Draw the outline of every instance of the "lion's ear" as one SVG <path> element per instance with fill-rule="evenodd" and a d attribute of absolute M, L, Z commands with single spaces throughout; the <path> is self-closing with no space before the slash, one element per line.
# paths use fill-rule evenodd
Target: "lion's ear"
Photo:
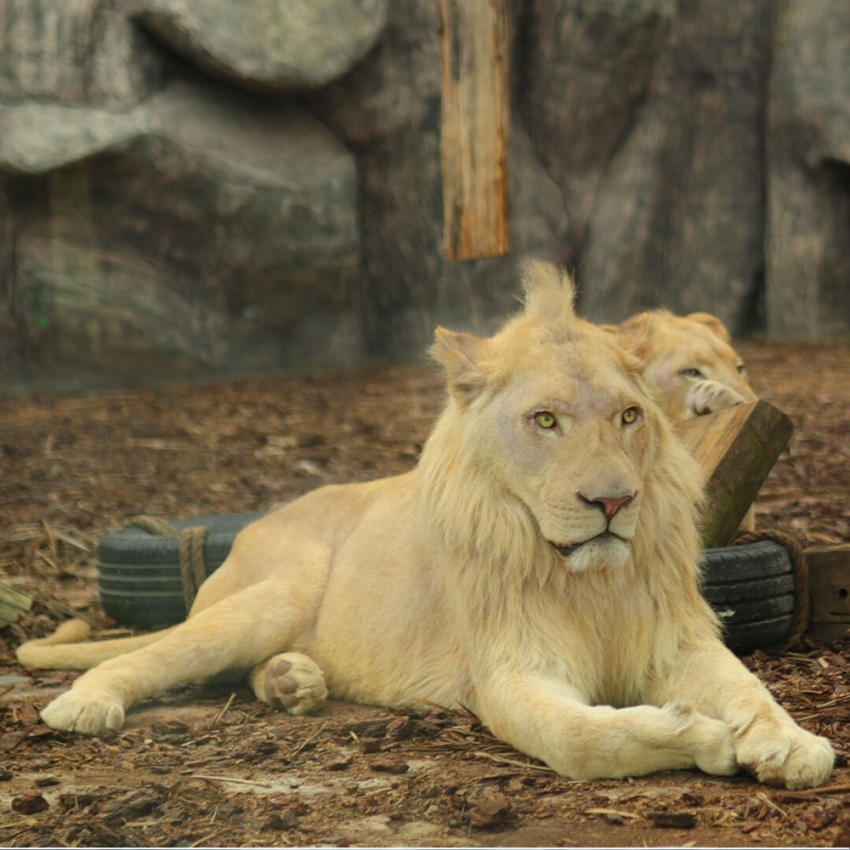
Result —
<path fill-rule="evenodd" d="M 685 318 L 703 325 L 710 329 L 713 333 L 725 342 L 729 342 L 731 337 L 728 331 L 721 321 L 715 316 L 711 314 L 702 312 L 688 314 Z"/>
<path fill-rule="evenodd" d="M 645 353 L 645 349 L 650 345 L 659 316 L 658 312 L 650 312 L 646 311 L 635 315 L 624 321 L 617 327 L 618 335 L 628 348 L 641 356 Z"/>
<path fill-rule="evenodd" d="M 526 314 L 533 315 L 544 321 L 561 320 L 574 317 L 575 286 L 571 276 L 565 271 L 547 262 L 534 259 L 525 259 L 521 265 L 521 275 L 523 287 L 523 298 Z"/>
<path fill-rule="evenodd" d="M 483 365 L 489 349 L 488 341 L 468 333 L 450 331 L 439 326 L 435 333 L 435 341 L 430 350 L 431 356 L 445 368 L 448 378 L 450 391 L 461 403 L 467 403 L 484 388 L 487 382 L 487 373 Z"/>

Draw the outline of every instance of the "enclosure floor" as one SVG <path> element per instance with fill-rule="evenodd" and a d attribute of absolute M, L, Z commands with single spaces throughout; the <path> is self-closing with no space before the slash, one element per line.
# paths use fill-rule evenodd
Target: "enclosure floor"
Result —
<path fill-rule="evenodd" d="M 169 518 L 263 509 L 325 483 L 368 479 L 410 469 L 444 400 L 441 378 L 430 366 L 389 367 L 310 380 L 283 378 L 0 401 L 0 577 L 36 598 L 32 611 L 0 635 L 0 844 L 5 846 L 78 845 L 284 845 L 681 846 L 846 846 L 850 832 L 850 684 L 847 639 L 829 645 L 811 640 L 780 656 L 757 652 L 744 661 L 806 728 L 832 738 L 840 760 L 829 789 L 797 794 L 760 786 L 746 775 L 723 781 L 695 772 L 672 773 L 631 781 L 570 783 L 496 741 L 470 716 L 457 712 L 420 718 L 379 709 L 333 704 L 318 718 L 277 716 L 243 689 L 187 688 L 152 701 L 131 714 L 126 729 L 97 740 L 52 732 L 40 723 L 37 710 L 77 674 L 48 672 L 28 674 L 15 664 L 13 650 L 23 638 L 44 635 L 69 616 L 82 616 L 99 628 L 111 627 L 98 606 L 94 549 L 98 539 L 140 512 Z M 791 416 L 796 433 L 762 489 L 757 508 L 757 525 L 794 532 L 809 544 L 850 542 L 850 346 L 800 346 L 749 342 L 739 346 L 756 392 Z"/>

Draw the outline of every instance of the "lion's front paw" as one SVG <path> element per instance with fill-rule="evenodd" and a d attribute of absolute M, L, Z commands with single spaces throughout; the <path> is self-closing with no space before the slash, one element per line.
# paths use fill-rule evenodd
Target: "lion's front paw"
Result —
<path fill-rule="evenodd" d="M 311 658 L 299 653 L 283 653 L 273 657 L 252 675 L 252 683 L 257 696 L 272 707 L 281 708 L 294 715 L 302 715 L 317 710 L 323 703 L 327 695 L 327 690 L 322 672 Z"/>
<path fill-rule="evenodd" d="M 700 416 L 737 406 L 746 400 L 734 390 L 718 382 L 710 380 L 701 380 L 694 383 L 690 388 L 688 392 L 686 403 L 689 416 Z"/>
<path fill-rule="evenodd" d="M 740 765 L 763 783 L 776 786 L 784 786 L 790 789 L 800 789 L 821 785 L 829 779 L 834 765 L 834 752 L 830 743 L 825 739 L 808 732 L 793 724 L 787 723 L 778 727 L 773 724 L 759 724 L 745 734 L 737 747 L 737 759 Z"/>
<path fill-rule="evenodd" d="M 53 700 L 40 714 L 44 722 L 53 729 L 76 732 L 91 735 L 96 735 L 121 728 L 124 721 L 124 709 L 119 699 L 106 693 L 94 694 L 72 689 Z"/>
<path fill-rule="evenodd" d="M 728 776 L 733 775 L 739 771 L 734 745 L 732 730 L 726 723 L 706 716 L 687 705 L 671 705 L 669 709 L 679 715 L 684 726 L 683 735 L 696 766 L 703 771 L 710 774 Z"/>

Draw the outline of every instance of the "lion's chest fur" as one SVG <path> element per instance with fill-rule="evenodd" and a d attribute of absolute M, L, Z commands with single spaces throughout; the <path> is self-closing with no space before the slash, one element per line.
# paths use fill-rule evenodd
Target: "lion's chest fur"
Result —
<path fill-rule="evenodd" d="M 492 661 L 528 671 L 537 671 L 563 682 L 580 700 L 590 704 L 631 705 L 645 701 L 659 667 L 670 663 L 676 651 L 677 635 L 658 627 L 657 606 L 651 588 L 638 581 L 630 569 L 603 570 L 592 573 L 559 576 L 543 587 L 528 587 L 512 599 L 509 593 L 500 594 L 503 603 L 498 611 L 492 609 L 484 626 L 468 633 L 469 643 L 487 650 L 478 663 L 484 667 Z"/>

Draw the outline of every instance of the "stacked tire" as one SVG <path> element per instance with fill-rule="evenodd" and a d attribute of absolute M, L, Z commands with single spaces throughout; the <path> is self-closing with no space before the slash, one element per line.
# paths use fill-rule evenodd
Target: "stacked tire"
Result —
<path fill-rule="evenodd" d="M 718 615 L 724 627 L 724 638 L 728 647 L 742 654 L 753 650 L 782 644 L 789 638 L 793 626 L 795 606 L 795 581 L 791 555 L 786 547 L 772 540 L 761 540 L 736 546 L 705 550 L 702 563 L 704 580 L 703 595 Z"/>
<path fill-rule="evenodd" d="M 184 599 L 179 558 L 179 538 L 175 536 L 161 536 L 131 525 L 109 534 L 100 541 L 97 550 L 98 585 L 102 607 L 106 614 L 123 624 L 146 628 L 166 626 L 181 622 L 187 615 Z M 178 532 L 192 526 L 205 526 L 210 529 L 204 544 L 205 571 L 208 577 L 222 564 L 231 550 L 236 534 L 264 514 L 257 512 L 205 516 L 171 521 L 170 525 Z"/>

